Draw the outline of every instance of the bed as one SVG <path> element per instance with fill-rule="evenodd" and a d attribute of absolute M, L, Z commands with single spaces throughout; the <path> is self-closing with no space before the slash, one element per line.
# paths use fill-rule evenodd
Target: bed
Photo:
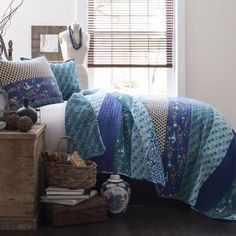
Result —
<path fill-rule="evenodd" d="M 47 123 L 46 136 L 46 149 L 55 148 L 59 137 L 63 135 L 69 135 L 75 140 L 77 149 L 83 158 L 95 161 L 98 165 L 98 171 L 104 173 L 116 173 L 125 175 L 133 179 L 141 179 L 153 183 L 157 186 L 162 197 L 180 200 L 188 204 L 194 209 L 214 219 L 236 220 L 236 143 L 235 134 L 228 123 L 216 109 L 210 105 L 193 99 L 181 98 L 167 98 L 169 99 L 142 96 L 134 97 L 119 93 L 111 93 L 101 90 L 84 90 L 79 93 L 74 93 L 67 102 L 50 105 L 41 107 L 41 122 Z M 72 145 L 62 147 L 70 151 L 74 150 Z"/>
<path fill-rule="evenodd" d="M 203 102 L 192 99 L 178 98 L 159 99 L 154 97 L 132 96 L 116 92 L 110 93 L 103 90 L 81 90 L 74 59 L 58 63 L 48 63 L 45 56 L 19 62 L 12 62 L 0 61 L 0 79 L 2 88 L 8 93 L 8 98 L 17 100 L 19 104 L 23 104 L 23 97 L 34 99 L 33 105 L 41 108 L 41 122 L 47 124 L 46 133 L 46 149 L 55 149 L 60 136 L 67 135 L 74 139 L 75 144 L 61 147 L 69 152 L 77 150 L 82 158 L 96 161 L 99 173 L 115 173 L 124 175 L 134 179 L 147 181 L 156 185 L 162 197 L 180 200 L 188 204 L 194 209 L 214 219 L 236 220 L 236 143 L 235 134 L 228 123 L 220 113 L 212 106 Z"/>

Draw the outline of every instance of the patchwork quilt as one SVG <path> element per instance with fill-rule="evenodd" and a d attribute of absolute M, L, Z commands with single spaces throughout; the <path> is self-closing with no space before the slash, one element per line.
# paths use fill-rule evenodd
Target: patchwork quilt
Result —
<path fill-rule="evenodd" d="M 137 97 L 119 93 L 111 93 L 101 90 L 84 90 L 79 93 L 74 93 L 67 102 L 65 123 L 67 135 L 71 136 L 75 141 L 75 147 L 84 159 L 96 161 L 99 172 L 123 174 L 132 178 L 145 180 L 157 184 L 163 197 L 178 199 L 187 203 L 194 209 L 201 212 L 210 217 L 218 219 L 236 220 L 236 135 L 224 118 L 215 108 L 206 103 L 191 99 L 181 98 L 158 99 L 154 97 Z M 68 151 L 72 151 L 74 146 L 68 144 Z"/>

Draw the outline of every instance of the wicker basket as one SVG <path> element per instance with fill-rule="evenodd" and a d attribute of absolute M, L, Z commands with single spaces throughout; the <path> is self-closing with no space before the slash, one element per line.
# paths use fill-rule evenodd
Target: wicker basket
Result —
<path fill-rule="evenodd" d="M 47 183 L 49 186 L 53 186 L 60 187 L 76 189 L 83 188 L 91 188 L 95 186 L 96 184 L 96 163 L 90 161 L 86 161 L 87 167 L 78 167 L 65 164 L 61 164 L 54 162 L 45 162 L 45 175 Z"/>
<path fill-rule="evenodd" d="M 49 161 L 44 161 L 45 172 L 45 176 L 47 184 L 50 186 L 69 188 L 71 189 L 90 188 L 94 187 L 96 184 L 97 166 L 95 162 L 91 161 L 85 161 L 87 166 L 83 167 L 81 167 L 70 165 L 66 163 L 61 163 Z M 58 153 L 59 151 L 59 146 L 62 140 L 67 138 L 69 137 L 61 137 L 58 144 L 58 150 L 54 151 Z M 54 152 L 50 152 L 48 152 L 48 155 L 53 155 Z"/>

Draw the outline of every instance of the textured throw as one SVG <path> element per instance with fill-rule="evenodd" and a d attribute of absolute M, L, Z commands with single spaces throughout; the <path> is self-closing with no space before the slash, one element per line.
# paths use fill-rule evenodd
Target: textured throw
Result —
<path fill-rule="evenodd" d="M 65 123 L 66 133 L 76 142 L 74 143 L 69 142 L 68 152 L 71 152 L 78 149 L 80 155 L 85 159 L 90 158 L 94 156 L 98 156 L 103 154 L 106 150 L 101 137 L 99 128 L 97 118 L 91 105 L 84 95 L 78 93 L 74 93 L 68 101 L 66 106 Z"/>
<path fill-rule="evenodd" d="M 181 98 L 159 99 L 151 97 L 135 97 L 118 93 L 109 93 L 99 90 L 86 90 L 77 94 L 73 94 L 67 103 L 66 114 L 66 128 L 67 134 L 76 140 L 76 148 L 84 159 L 94 160 L 98 165 L 98 170 L 102 172 L 123 174 L 132 178 L 146 180 L 158 185 L 161 196 L 180 200 L 185 202 L 193 208 L 212 218 L 219 219 L 236 220 L 236 136 L 229 125 L 218 111 L 210 105 L 196 100 Z"/>
<path fill-rule="evenodd" d="M 122 107 L 120 103 L 110 94 L 107 94 L 103 102 L 101 107 L 101 111 L 98 116 L 98 122 L 101 134 L 102 139 L 104 143 L 106 150 L 104 154 L 100 156 L 90 159 L 96 162 L 98 167 L 98 171 L 112 172 L 114 169 L 114 160 L 115 146 L 117 138 L 119 127 L 121 112 Z"/>

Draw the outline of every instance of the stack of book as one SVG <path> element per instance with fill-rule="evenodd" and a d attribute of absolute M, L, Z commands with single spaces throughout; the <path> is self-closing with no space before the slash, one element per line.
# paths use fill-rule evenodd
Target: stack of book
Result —
<path fill-rule="evenodd" d="M 89 199 L 97 195 L 97 191 L 96 190 L 86 189 L 71 189 L 56 187 L 49 186 L 49 187 L 45 189 L 46 194 L 43 196 L 41 196 L 41 202 L 48 203 L 54 203 L 68 205 L 75 205 L 79 203 Z"/>

